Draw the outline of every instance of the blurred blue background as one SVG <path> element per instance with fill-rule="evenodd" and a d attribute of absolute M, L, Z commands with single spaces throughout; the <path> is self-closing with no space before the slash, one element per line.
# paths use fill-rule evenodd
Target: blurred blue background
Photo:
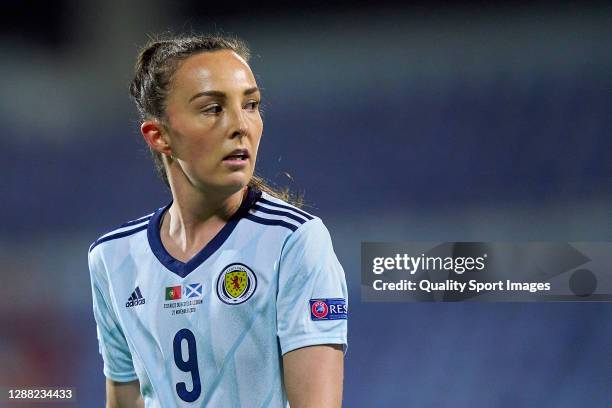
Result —
<path fill-rule="evenodd" d="M 251 64 L 264 91 L 265 126 L 257 171 L 272 182 L 305 194 L 308 210 L 322 217 L 330 230 L 350 288 L 351 313 L 345 383 L 346 407 L 612 407 L 612 306 L 608 303 L 521 303 L 491 304 L 361 303 L 360 298 L 360 241 L 612 241 L 612 114 L 612 8 L 604 3 L 547 2 L 536 5 L 477 2 L 418 2 L 406 7 L 389 1 L 370 6 L 349 2 L 274 5 L 155 1 L 109 2 L 59 0 L 51 3 L 39 0 L 8 5 L 0 18 L 0 117 L 3 135 L 0 142 L 6 172 L 1 182 L 0 245 L 2 280 L 0 287 L 0 386 L 52 385 L 77 387 L 78 406 L 100 406 L 105 395 L 101 358 L 98 354 L 86 258 L 88 245 L 99 235 L 166 203 L 170 196 L 156 176 L 139 132 L 137 117 L 127 91 L 137 50 L 147 40 L 146 34 L 164 31 L 221 31 L 243 37 L 254 51 Z"/>

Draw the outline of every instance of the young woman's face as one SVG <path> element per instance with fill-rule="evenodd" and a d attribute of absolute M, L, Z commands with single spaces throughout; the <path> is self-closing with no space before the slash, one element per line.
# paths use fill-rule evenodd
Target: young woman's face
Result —
<path fill-rule="evenodd" d="M 253 175 L 259 142 L 262 134 L 263 124 L 259 109 L 259 105 L 261 96 L 251 69 L 241 57 L 229 50 L 204 52 L 191 56 L 182 62 L 172 77 L 166 102 L 166 110 L 167 134 L 173 158 L 191 184 L 200 189 L 223 189 L 229 192 L 236 191 L 247 185 Z"/>

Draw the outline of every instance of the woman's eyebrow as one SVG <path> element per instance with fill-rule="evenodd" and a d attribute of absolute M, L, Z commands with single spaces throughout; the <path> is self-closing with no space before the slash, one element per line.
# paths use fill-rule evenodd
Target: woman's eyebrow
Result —
<path fill-rule="evenodd" d="M 260 91 L 258 87 L 254 86 L 256 87 L 253 87 L 249 88 L 244 91 L 244 95 L 249 95 Z"/>
<path fill-rule="evenodd" d="M 190 98 L 189 102 L 193 101 L 193 100 L 202 96 L 214 96 L 224 98 L 227 96 L 224 92 L 213 90 L 209 90 L 211 91 L 205 91 L 199 92 L 194 95 Z"/>
<path fill-rule="evenodd" d="M 227 96 L 224 92 L 215 90 L 208 90 L 210 91 L 205 91 L 199 92 L 192 96 L 189 101 L 190 102 L 202 96 L 213 96 L 222 98 L 226 98 Z M 260 91 L 258 87 L 252 87 L 250 88 L 249 88 L 244 91 L 244 95 L 249 95 Z"/>

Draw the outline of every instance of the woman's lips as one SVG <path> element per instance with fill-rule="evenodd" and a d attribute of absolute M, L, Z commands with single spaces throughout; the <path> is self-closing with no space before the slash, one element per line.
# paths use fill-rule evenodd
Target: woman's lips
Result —
<path fill-rule="evenodd" d="M 246 166 L 250 157 L 247 149 L 236 149 L 231 153 L 223 159 L 223 164 L 224 163 L 232 167 L 236 167 L 237 168 Z"/>

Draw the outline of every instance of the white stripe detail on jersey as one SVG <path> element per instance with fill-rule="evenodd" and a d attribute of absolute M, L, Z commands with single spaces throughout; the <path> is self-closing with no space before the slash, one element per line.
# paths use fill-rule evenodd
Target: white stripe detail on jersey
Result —
<path fill-rule="evenodd" d="M 308 218 L 304 215 L 305 213 L 308 217 L 315 218 L 315 216 L 284 201 L 270 195 L 270 194 L 263 192 L 261 197 L 273 204 L 264 203 L 259 199 L 256 204 L 273 209 L 277 209 L 285 211 L 290 211 L 296 215 L 308 221 Z"/>
<path fill-rule="evenodd" d="M 251 207 L 252 211 L 253 210 L 270 215 L 275 215 L 280 217 L 284 216 L 290 218 L 299 223 L 302 224 L 309 220 L 303 216 L 295 214 L 294 212 L 272 206 L 266 206 L 261 203 L 258 203 Z"/>
<path fill-rule="evenodd" d="M 138 218 L 134 220 L 131 220 L 123 224 L 124 225 L 133 225 L 139 222 L 149 218 L 153 216 L 156 213 L 154 212 L 153 212 L 149 214 Z"/>
<path fill-rule="evenodd" d="M 106 233 L 98 238 L 97 241 L 101 240 L 111 235 L 112 235 L 126 231 L 128 231 L 137 227 L 144 225 L 149 222 L 150 217 L 151 216 L 147 216 L 145 217 L 141 217 L 143 218 L 137 220 L 131 221 L 130 222 L 134 222 L 134 223 L 124 227 L 120 227 L 111 231 L 107 233 Z"/>
<path fill-rule="evenodd" d="M 297 228 L 299 228 L 302 224 L 294 219 L 284 216 L 277 215 L 273 214 L 269 214 L 261 211 L 253 210 L 255 209 L 250 209 L 248 214 L 251 214 L 261 218 L 272 220 L 280 220 L 295 226 Z"/>
<path fill-rule="evenodd" d="M 269 210 L 282 212 L 292 214 L 290 215 L 296 217 L 303 222 L 307 222 L 308 220 L 307 218 L 300 214 L 292 210 L 286 208 L 282 208 L 262 202 L 263 201 L 257 201 L 256 205 Z M 262 211 L 259 211 L 259 213 L 263 213 L 268 215 L 268 216 L 273 214 L 268 214 Z"/>

